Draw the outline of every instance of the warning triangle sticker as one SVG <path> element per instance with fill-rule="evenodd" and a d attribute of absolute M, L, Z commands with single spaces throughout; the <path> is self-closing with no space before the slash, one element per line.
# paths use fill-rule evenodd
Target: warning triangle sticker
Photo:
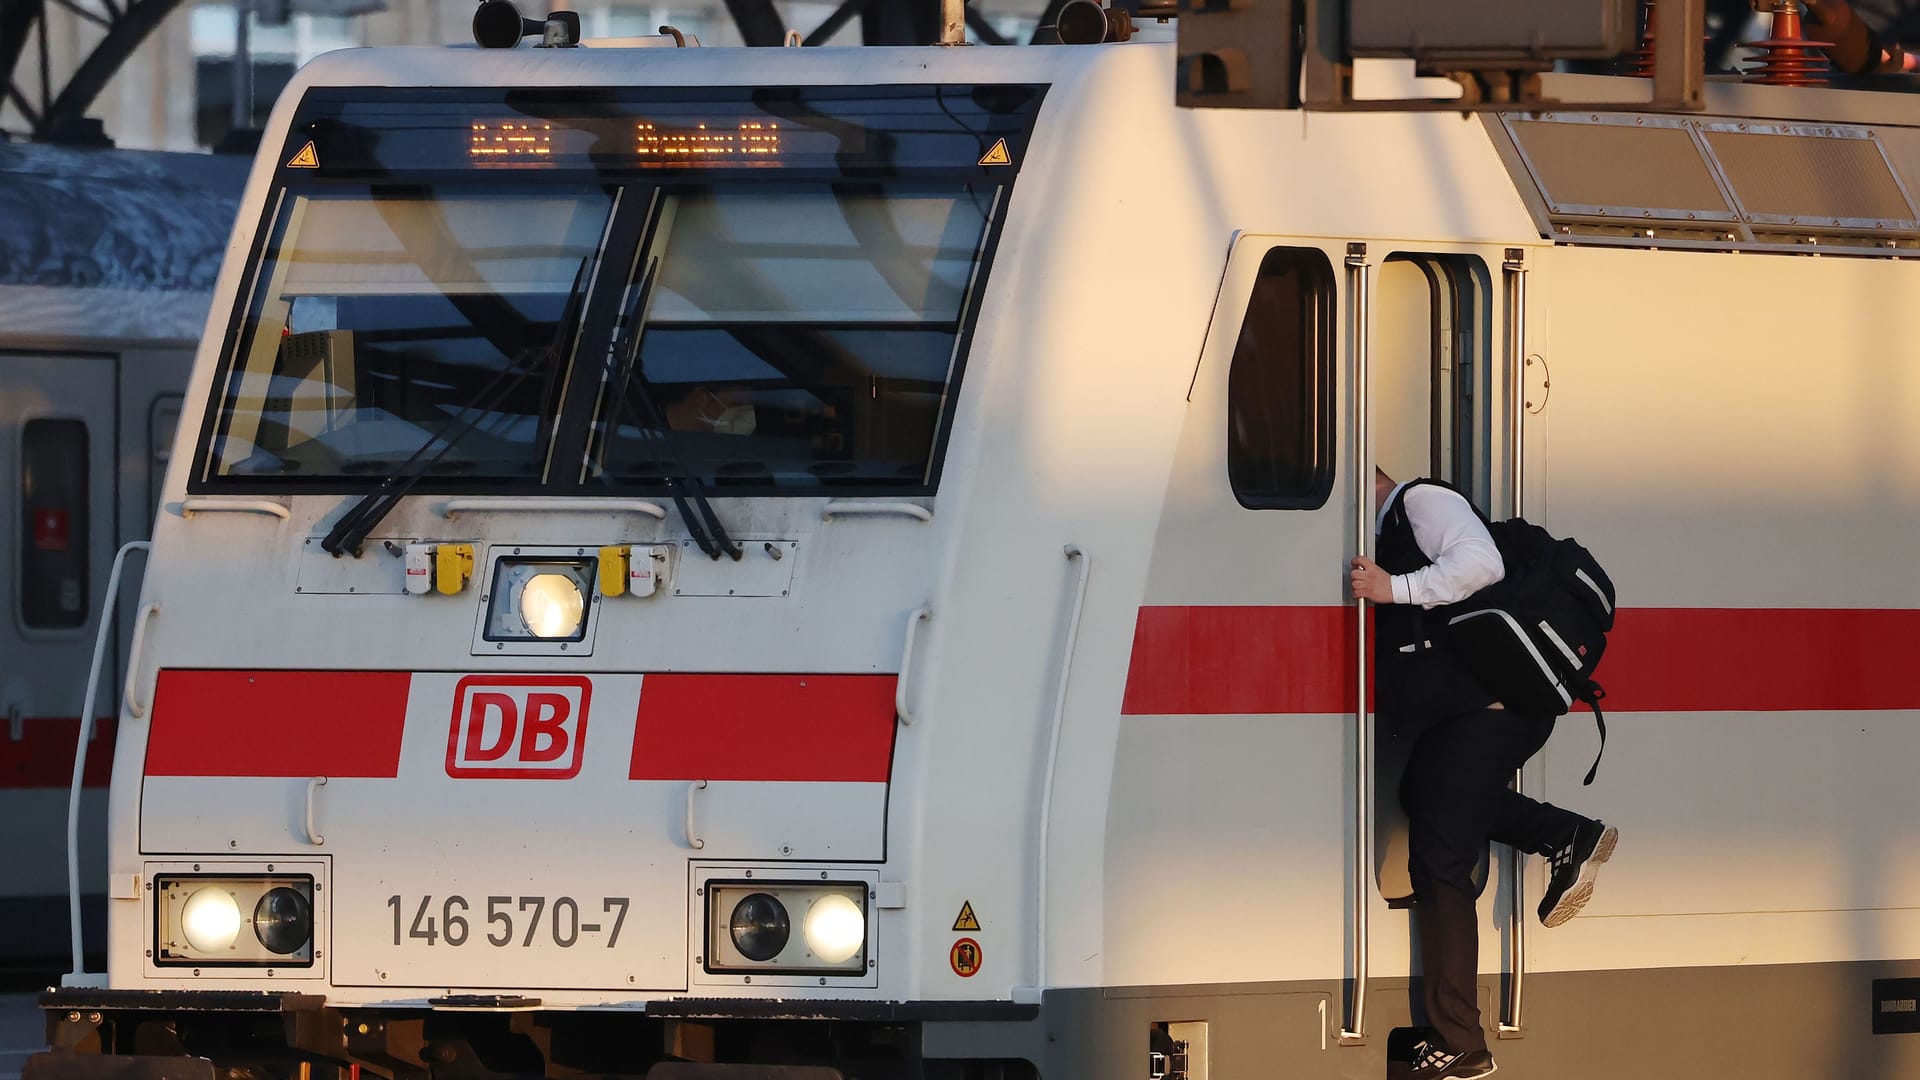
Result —
<path fill-rule="evenodd" d="M 978 165 L 985 166 L 996 166 L 1009 165 L 1011 160 L 1005 139 L 1001 138 L 997 140 L 987 153 L 979 159 Z"/>
<path fill-rule="evenodd" d="M 296 168 L 319 168 L 316 144 L 312 141 L 308 141 L 287 163 L 287 167 Z"/>
<path fill-rule="evenodd" d="M 963 901 L 963 905 L 953 925 L 953 930 L 957 932 L 964 931 L 980 931 L 981 927 L 969 901 Z M 1004 150 L 1004 142 L 998 148 Z"/>

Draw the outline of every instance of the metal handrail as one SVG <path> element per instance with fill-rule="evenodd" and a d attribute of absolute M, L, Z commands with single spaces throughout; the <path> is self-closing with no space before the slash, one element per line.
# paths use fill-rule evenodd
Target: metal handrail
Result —
<path fill-rule="evenodd" d="M 1035 993 L 1044 992 L 1047 977 L 1048 911 L 1048 859 L 1051 809 L 1064 714 L 1067 701 L 1070 675 L 1091 567 L 1091 559 L 1080 546 L 1071 543 L 1064 546 L 1063 553 L 1067 559 L 1078 563 L 1073 603 L 1060 663 L 1060 674 L 1050 723 L 1049 746 L 1043 780 L 1035 860 L 1036 904 L 1036 922 Z"/>
<path fill-rule="evenodd" d="M 640 513 L 663 521 L 668 514 L 663 507 L 653 501 L 634 499 L 598 499 L 510 497 L 448 499 L 441 507 L 442 517 L 451 520 L 460 512 L 489 513 L 594 513 L 625 512 Z"/>
<path fill-rule="evenodd" d="M 695 801 L 697 792 L 708 788 L 708 781 L 704 779 L 697 779 L 690 782 L 686 790 L 685 807 L 685 831 L 688 845 L 691 849 L 698 850 L 704 849 L 704 839 L 698 835 L 695 817 Z"/>
<path fill-rule="evenodd" d="M 330 782 L 324 774 L 310 778 L 306 789 L 304 825 L 309 841 L 316 846 L 324 846 L 325 836 L 318 831 L 315 810 L 315 799 L 318 788 L 325 786 Z"/>
<path fill-rule="evenodd" d="M 902 726 L 911 725 L 913 718 L 910 710 L 908 689 L 919 624 L 930 619 L 932 613 L 930 607 L 922 606 L 911 613 L 906 628 L 899 674 L 896 680 L 895 702 L 896 716 Z"/>
<path fill-rule="evenodd" d="M 1363 1039 L 1369 962 L 1369 921 L 1372 863 L 1372 805 L 1373 735 L 1367 709 L 1369 669 L 1368 601 L 1356 599 L 1356 672 L 1354 809 L 1355 841 L 1350 878 L 1351 979 L 1340 1038 L 1347 1040 Z M 1370 436 L 1368 268 L 1366 244 L 1348 243 L 1345 263 L 1351 304 L 1350 349 L 1354 368 L 1355 408 L 1354 416 L 1355 468 L 1354 503 L 1357 551 L 1370 557 L 1374 532 L 1373 459 Z"/>
<path fill-rule="evenodd" d="M 159 604 L 146 604 L 136 615 L 128 659 L 128 676 L 123 699 L 124 708 L 134 718 L 144 718 L 151 704 L 151 700 L 142 700 L 138 694 L 140 670 L 140 661 L 143 655 L 146 629 L 151 617 L 159 612 Z"/>
<path fill-rule="evenodd" d="M 1509 428 L 1508 466 L 1512 516 L 1522 516 L 1524 507 L 1523 487 L 1525 396 L 1527 272 L 1522 248 L 1507 248 L 1502 266 L 1507 308 L 1506 347 L 1507 351 Z M 1526 957 L 1527 932 L 1525 874 L 1526 854 L 1513 849 L 1509 867 L 1510 889 L 1508 977 L 1498 1029 L 1503 1032 L 1518 1032 L 1522 1026 L 1522 999 Z M 1524 794 L 1524 769 L 1515 769 L 1514 791 Z"/>
<path fill-rule="evenodd" d="M 182 502 L 182 516 L 190 518 L 197 513 L 254 513 L 267 515 L 286 520 L 290 518 L 289 507 L 271 500 L 258 499 L 189 498 Z"/>
<path fill-rule="evenodd" d="M 923 522 L 930 522 L 934 516 L 931 510 L 915 503 L 899 502 L 864 502 L 841 500 L 833 500 L 822 508 L 822 520 L 831 520 L 836 516 L 874 516 L 893 515 L 910 517 Z"/>
<path fill-rule="evenodd" d="M 116 604 L 126 557 L 132 551 L 150 552 L 151 541 L 137 540 L 123 544 L 114 558 L 101 610 L 101 616 L 79 721 L 78 736 L 71 781 L 67 821 L 67 864 L 70 914 L 71 962 L 70 979 L 77 979 L 88 974 L 84 969 L 79 880 L 78 829 L 81 796 L 88 745 L 92 736 L 93 720 L 101 669 L 113 623 L 112 614 Z"/>

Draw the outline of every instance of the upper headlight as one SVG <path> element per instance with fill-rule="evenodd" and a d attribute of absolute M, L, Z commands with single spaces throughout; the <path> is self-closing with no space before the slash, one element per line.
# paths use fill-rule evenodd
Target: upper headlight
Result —
<path fill-rule="evenodd" d="M 209 953 L 217 953 L 230 949 L 236 940 L 241 924 L 240 909 L 234 897 L 224 886 L 210 885 L 191 893 L 181 910 L 182 930 L 188 944 L 194 949 Z"/>
<path fill-rule="evenodd" d="M 570 642 L 584 640 L 589 599 L 593 596 L 597 560 L 529 557 L 503 557 L 495 564 L 483 637 L 486 641 Z"/>
<path fill-rule="evenodd" d="M 584 611 L 584 598 L 578 585 L 561 573 L 539 573 L 528 579 L 520 594 L 520 609 L 525 625 L 534 636 L 545 639 L 570 637 L 579 629 Z"/>

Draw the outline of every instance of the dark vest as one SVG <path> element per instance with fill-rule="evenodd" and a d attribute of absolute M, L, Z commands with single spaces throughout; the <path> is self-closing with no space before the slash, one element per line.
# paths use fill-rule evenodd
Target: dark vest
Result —
<path fill-rule="evenodd" d="M 1479 686 L 1451 654 L 1442 636 L 1428 626 L 1428 613 L 1417 604 L 1375 604 L 1374 634 L 1376 709 L 1385 729 L 1399 737 L 1413 737 L 1437 722 L 1491 705 L 1495 698 Z M 1381 523 L 1375 560 L 1385 571 L 1398 576 L 1432 565 L 1418 545 L 1404 506 L 1405 493 L 1421 481 L 1406 483 L 1394 496 Z"/>

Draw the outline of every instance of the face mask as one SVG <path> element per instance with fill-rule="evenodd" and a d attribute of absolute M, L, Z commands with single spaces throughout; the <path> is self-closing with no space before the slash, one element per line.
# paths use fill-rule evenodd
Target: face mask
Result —
<path fill-rule="evenodd" d="M 711 426 L 716 434 L 739 435 L 743 436 L 753 434 L 757 425 L 757 419 L 754 408 L 750 405 L 737 405 L 724 408 L 716 416 L 700 415 L 700 419 Z"/>

